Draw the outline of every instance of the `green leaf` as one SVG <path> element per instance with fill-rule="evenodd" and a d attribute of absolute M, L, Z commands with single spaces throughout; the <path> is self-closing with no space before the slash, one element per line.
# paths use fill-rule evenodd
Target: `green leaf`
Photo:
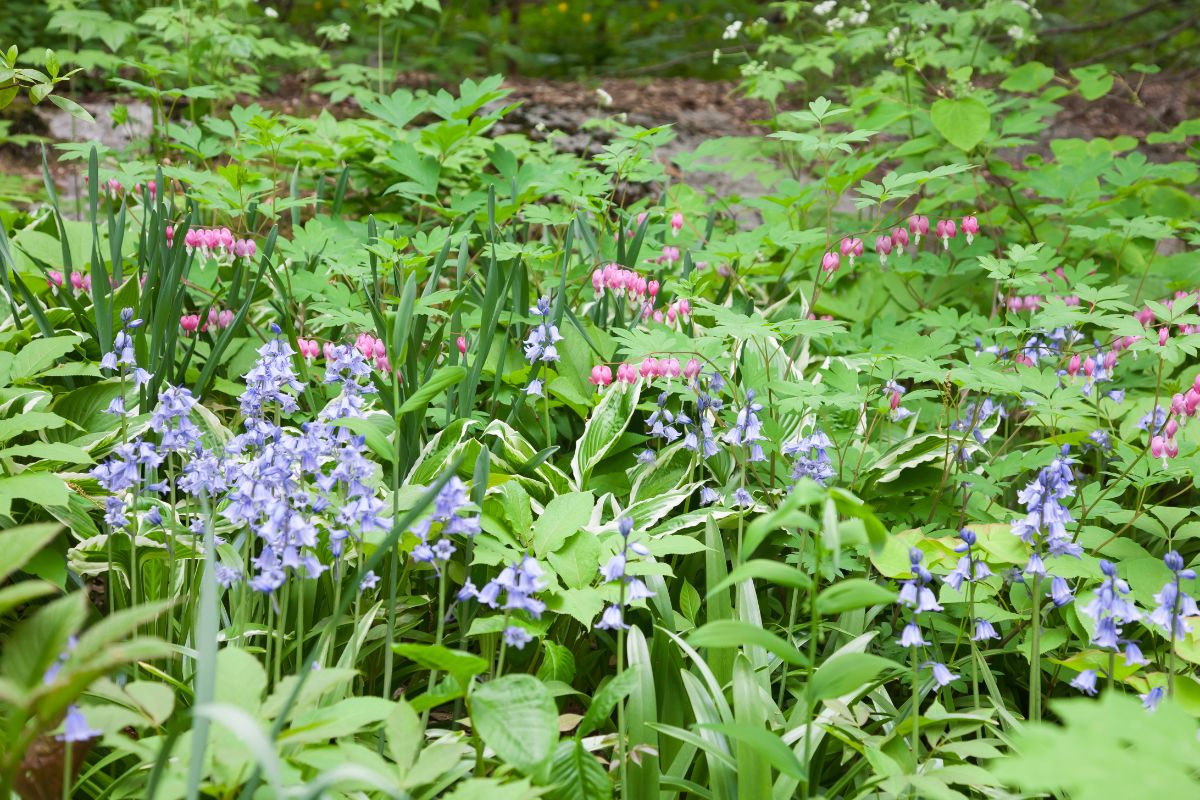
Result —
<path fill-rule="evenodd" d="M 935 102 L 931 109 L 931 117 L 934 127 L 954 146 L 964 151 L 970 151 L 984 139 L 990 129 L 991 113 L 985 104 L 973 97 L 955 99 L 941 99 Z"/>
<path fill-rule="evenodd" d="M 0 549 L 3 553 L 3 557 L 0 561 L 0 583 L 26 564 L 62 530 L 62 526 L 52 523 L 38 523 L 19 527 L 0 532 Z"/>
<path fill-rule="evenodd" d="M 401 700 L 396 703 L 385 723 L 385 732 L 388 752 L 398 769 L 402 779 L 415 763 L 420 752 L 423 735 L 423 728 L 419 716 L 408 702 Z"/>
<path fill-rule="evenodd" d="M 583 588 L 593 584 L 597 576 L 597 568 L 600 558 L 601 549 L 598 537 L 585 529 L 573 535 L 568 541 L 567 545 L 556 552 L 550 553 L 547 559 L 559 577 L 568 588 Z"/>
<path fill-rule="evenodd" d="M 817 609 L 821 615 L 832 615 L 855 609 L 887 604 L 896 601 L 896 592 L 866 579 L 854 578 L 844 580 L 823 590 L 817 598 Z"/>
<path fill-rule="evenodd" d="M 65 482 L 55 475 L 44 473 L 26 472 L 14 476 L 0 478 L 0 515 L 8 514 L 11 508 L 11 501 L 15 499 L 23 499 L 39 505 L 60 507 L 68 504 L 69 491 Z"/>
<path fill-rule="evenodd" d="M 781 773 L 798 780 L 804 780 L 806 776 L 805 769 L 791 749 L 776 735 L 765 729 L 744 724 L 728 723 L 701 723 L 700 727 L 718 732 L 737 741 L 744 743 L 753 748 Z"/>
<path fill-rule="evenodd" d="M 585 485 L 593 470 L 616 443 L 628 425 L 639 400 L 641 387 L 640 382 L 629 386 L 619 386 L 615 384 L 606 391 L 593 411 L 577 444 L 572 461 L 572 472 L 578 487 Z"/>
<path fill-rule="evenodd" d="M 527 775 L 536 773 L 550 760 L 558 738 L 557 709 L 553 698 L 544 684 L 530 675 L 512 674 L 476 686 L 469 696 L 470 715 L 474 727 L 483 740 L 501 760 Z"/>
<path fill-rule="evenodd" d="M 595 502 L 592 492 L 575 492 L 556 497 L 552 499 L 534 525 L 533 532 L 534 553 L 540 558 L 559 549 L 567 540 L 589 522 Z"/>
<path fill-rule="evenodd" d="M 388 718 L 393 710 L 393 702 L 379 697 L 362 696 L 347 698 L 329 706 L 298 714 L 289 727 L 280 734 L 280 744 L 287 745 L 322 742 L 334 739 L 349 738 Z"/>
<path fill-rule="evenodd" d="M 1010 72 L 1008 76 L 1000 85 L 1003 90 L 1016 92 L 1029 93 L 1035 92 L 1054 78 L 1054 70 L 1038 61 L 1031 61 L 1023 64 Z"/>
<path fill-rule="evenodd" d="M 545 796 L 550 800 L 609 800 L 613 795 L 612 782 L 605 768 L 597 758 L 587 751 L 580 739 L 571 739 L 559 743 L 554 754 L 554 760 L 551 768 L 550 781 L 555 787 Z"/>
<path fill-rule="evenodd" d="M 1070 73 L 1079 83 L 1077 87 L 1082 97 L 1089 101 L 1094 101 L 1107 94 L 1112 88 L 1114 84 L 1114 77 L 1103 64 L 1094 64 L 1081 68 L 1071 69 Z"/>
<path fill-rule="evenodd" d="M 463 366 L 442 366 L 406 400 L 399 409 L 398 416 L 402 416 L 425 408 L 437 395 L 450 386 L 461 381 L 466 376 L 467 372 Z"/>
<path fill-rule="evenodd" d="M 789 664 L 798 665 L 807 665 L 807 658 L 792 645 L 776 635 L 762 628 L 743 621 L 728 619 L 709 622 L 694 631 L 687 637 L 688 643 L 695 647 L 722 648 L 739 648 L 745 646 L 758 646 L 774 654 Z"/>
<path fill-rule="evenodd" d="M 537 671 L 536 677 L 543 681 L 558 681 L 568 684 L 572 683 L 576 670 L 576 664 L 574 655 L 570 649 L 545 638 L 542 642 L 543 657 Z"/>
<path fill-rule="evenodd" d="M 851 652 L 838 655 L 829 659 L 815 671 L 807 689 L 813 702 L 839 697 L 855 690 L 871 681 L 880 673 L 887 669 L 900 666 L 891 660 L 866 653 Z"/>
<path fill-rule="evenodd" d="M 485 659 L 470 653 L 452 649 L 439 645 L 429 645 L 406 643 L 392 644 L 394 652 L 413 661 L 426 669 L 447 672 L 464 688 L 469 685 L 473 677 L 486 671 L 490 665 Z"/>
<path fill-rule="evenodd" d="M 66 424 L 66 420 L 56 414 L 48 412 L 27 412 L 17 416 L 4 419 L 0 419 L 0 443 L 5 442 L 23 433 L 60 427 Z"/>
<path fill-rule="evenodd" d="M 611 714 L 616 705 L 630 693 L 640 680 L 640 666 L 623 670 L 601 687 L 594 697 L 578 727 L 577 735 L 581 737 L 586 736 L 601 725 Z"/>
<path fill-rule="evenodd" d="M 386 421 L 387 427 L 391 428 L 391 419 L 377 414 L 367 417 L 346 417 L 334 420 L 333 424 L 346 428 L 352 432 L 363 436 L 366 444 L 377 457 L 390 464 L 395 460 L 394 447 L 389 443 L 387 434 L 381 425 Z"/>
<path fill-rule="evenodd" d="M 726 578 L 715 585 L 708 592 L 709 597 L 718 592 L 749 579 L 756 579 L 791 588 L 809 588 L 813 583 L 808 574 L 797 568 L 790 565 L 764 559 L 755 559 L 746 562 L 733 570 Z"/>

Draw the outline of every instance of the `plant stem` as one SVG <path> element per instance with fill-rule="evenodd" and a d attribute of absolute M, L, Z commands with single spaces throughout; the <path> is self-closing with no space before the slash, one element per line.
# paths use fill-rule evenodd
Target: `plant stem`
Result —
<path fill-rule="evenodd" d="M 1029 721 L 1041 721 L 1041 680 L 1040 657 L 1040 637 L 1041 629 L 1040 614 L 1041 608 L 1040 575 L 1036 573 L 1032 575 L 1031 590 L 1031 599 L 1032 605 L 1030 643 L 1031 643 L 1029 689 L 1030 694 Z"/>
<path fill-rule="evenodd" d="M 919 647 L 911 647 L 912 682 L 912 720 L 911 745 L 914 761 L 913 771 L 915 775 L 919 764 L 920 752 L 920 708 Z"/>

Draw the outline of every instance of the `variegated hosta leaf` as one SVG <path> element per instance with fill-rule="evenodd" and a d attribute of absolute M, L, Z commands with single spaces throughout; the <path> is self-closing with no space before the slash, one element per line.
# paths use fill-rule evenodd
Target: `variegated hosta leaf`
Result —
<path fill-rule="evenodd" d="M 576 487 L 584 487 L 592 472 L 617 441 L 628 425 L 640 398 L 641 382 L 626 386 L 614 384 L 606 390 L 601 400 L 594 409 L 576 448 L 572 463 L 572 472 Z"/>

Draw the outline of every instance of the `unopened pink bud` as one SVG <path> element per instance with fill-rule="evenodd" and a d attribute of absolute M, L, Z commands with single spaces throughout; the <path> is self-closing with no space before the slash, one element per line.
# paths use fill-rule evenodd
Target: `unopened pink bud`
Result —
<path fill-rule="evenodd" d="M 1088 356 L 1083 363 L 1083 370 L 1085 375 L 1090 378 L 1094 375 L 1096 363 L 1094 357 Z"/>
<path fill-rule="evenodd" d="M 56 270 L 48 271 L 47 278 L 47 283 L 52 288 L 61 288 L 64 284 L 64 277 L 62 273 Z"/>
<path fill-rule="evenodd" d="M 650 280 L 647 284 L 647 292 L 651 298 L 655 298 L 660 290 L 660 283 L 656 280 Z"/>
<path fill-rule="evenodd" d="M 1169 338 L 1169 330 L 1165 327 L 1159 328 L 1158 337 L 1158 342 L 1160 346 L 1165 346 Z"/>
<path fill-rule="evenodd" d="M 1105 354 L 1104 361 L 1104 366 L 1106 370 L 1111 371 L 1116 366 L 1118 355 L 1115 350 L 1110 350 Z"/>
<path fill-rule="evenodd" d="M 675 212 L 670 219 L 670 225 L 673 235 L 678 235 L 684 224 L 684 218 L 681 212 Z"/>
<path fill-rule="evenodd" d="M 971 244 L 975 235 L 979 234 L 980 227 L 976 217 L 972 215 L 968 215 L 963 218 L 961 227 L 968 243 Z"/>
<path fill-rule="evenodd" d="M 459 353 L 465 355 L 467 348 L 467 339 L 463 336 L 458 336 L 456 343 Z"/>
<path fill-rule="evenodd" d="M 1079 354 L 1073 354 L 1069 362 L 1066 371 L 1071 377 L 1075 377 L 1078 373 L 1081 365 L 1081 359 Z"/>
<path fill-rule="evenodd" d="M 1173 418 L 1168 420 L 1164 428 L 1164 432 L 1169 441 L 1173 438 L 1178 430 L 1178 422 Z"/>
<path fill-rule="evenodd" d="M 821 268 L 827 273 L 831 274 L 840 268 L 840 257 L 837 252 L 829 251 L 824 254 L 822 261 Z"/>
<path fill-rule="evenodd" d="M 198 330 L 200 323 L 200 316 L 197 314 L 183 315 L 180 320 L 180 325 L 186 335 L 194 332 Z"/>

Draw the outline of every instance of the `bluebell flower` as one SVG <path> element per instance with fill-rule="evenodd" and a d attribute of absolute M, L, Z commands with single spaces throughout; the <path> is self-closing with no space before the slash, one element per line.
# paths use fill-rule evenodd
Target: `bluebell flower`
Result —
<path fill-rule="evenodd" d="M 532 379 L 529 383 L 525 390 L 525 395 L 530 396 L 545 397 L 543 386 L 543 381 L 539 379 Z"/>
<path fill-rule="evenodd" d="M 537 302 L 536 306 L 530 309 L 530 313 L 535 316 L 541 318 L 541 322 L 532 327 L 525 341 L 524 346 L 526 360 L 532 364 L 538 362 L 551 363 L 560 360 L 555 344 L 563 339 L 557 326 L 549 323 L 550 307 L 549 297 L 542 297 Z"/>
<path fill-rule="evenodd" d="M 974 532 L 965 528 L 960 530 L 959 536 L 961 543 L 954 548 L 956 552 L 963 554 L 958 561 L 955 569 L 944 578 L 944 582 L 959 591 L 964 582 L 969 583 L 989 577 L 993 574 L 985 562 L 975 557 L 974 545 L 978 542 Z"/>
<path fill-rule="evenodd" d="M 1081 672 L 1070 682 L 1070 686 L 1093 696 L 1097 693 L 1096 683 L 1097 679 L 1097 671 L 1089 669 Z"/>
<path fill-rule="evenodd" d="M 522 650 L 528 642 L 532 640 L 532 636 L 522 627 L 510 625 L 504 629 L 503 636 L 505 644 Z"/>
<path fill-rule="evenodd" d="M 927 646 L 931 643 L 923 638 L 919 622 L 921 613 L 943 610 L 929 586 L 933 580 L 933 576 L 923 564 L 923 552 L 914 547 L 909 552 L 911 579 L 902 582 L 897 602 L 902 607 L 911 609 L 912 614 L 898 641 L 901 646 L 908 648 Z"/>
<path fill-rule="evenodd" d="M 641 557 L 650 557 L 650 550 L 643 545 L 631 540 L 634 524 L 632 518 L 626 516 L 620 518 L 617 523 L 618 531 L 622 538 L 621 549 L 600 567 L 600 574 L 605 583 L 618 583 L 621 588 L 621 604 L 626 605 L 653 597 L 654 593 L 638 578 L 628 575 L 627 571 L 631 553 Z M 620 605 L 610 605 L 596 627 L 602 629 L 616 627 L 629 628 L 623 622 L 623 615 Z"/>
<path fill-rule="evenodd" d="M 695 420 L 685 417 L 690 424 L 683 438 L 683 448 L 700 453 L 704 459 L 708 459 L 721 451 L 713 430 L 712 421 L 723 407 L 723 402 L 703 391 L 699 391 L 695 403 Z"/>
<path fill-rule="evenodd" d="M 478 590 L 469 580 L 458 594 L 459 601 L 473 598 L 482 604 L 494 609 L 500 607 L 500 597 L 503 592 L 504 598 L 503 608 L 507 611 L 523 611 L 538 620 L 545 609 L 545 603 L 534 596 L 548 585 L 544 577 L 544 572 L 533 557 L 526 555 L 519 560 L 505 567 L 497 577 Z"/>
<path fill-rule="evenodd" d="M 1051 579 L 1051 586 L 1050 593 L 1052 601 L 1055 607 L 1061 607 L 1071 602 L 1074 598 L 1069 585 L 1065 579 L 1061 577 L 1056 576 Z"/>
<path fill-rule="evenodd" d="M 957 674 L 952 673 L 946 665 L 936 662 L 929 662 L 926 666 L 931 666 L 933 678 L 936 684 L 940 687 L 944 687 L 961 677 Z"/>
<path fill-rule="evenodd" d="M 1068 448 L 1064 445 L 1061 455 L 1055 457 L 1018 495 L 1018 500 L 1026 507 L 1026 516 L 1012 520 L 1012 533 L 1031 546 L 1031 555 L 1024 571 L 1026 575 L 1045 577 L 1049 575 L 1042 557 L 1043 551 L 1052 557 L 1071 556 L 1078 558 L 1082 553 L 1081 546 L 1073 542 L 1066 526 L 1074 519 L 1063 501 L 1073 496 L 1075 492 L 1073 472 L 1070 465 L 1074 463 L 1068 455 Z M 1058 586 L 1058 599 L 1063 600 L 1069 588 L 1062 582 Z"/>
<path fill-rule="evenodd" d="M 1088 440 L 1085 444 L 1086 447 L 1093 447 L 1102 454 L 1109 454 L 1112 450 L 1111 438 L 1106 430 L 1098 429 L 1089 434 Z"/>
<path fill-rule="evenodd" d="M 751 507 L 755 504 L 752 496 L 745 487 L 739 487 L 733 492 L 732 499 L 733 504 L 743 508 Z"/>
<path fill-rule="evenodd" d="M 70 655 L 78 645 L 78 638 L 74 635 L 70 635 L 65 648 L 57 657 L 55 661 L 45 672 L 42 679 L 43 685 L 48 685 L 54 682 L 57 678 Z"/>
<path fill-rule="evenodd" d="M 242 579 L 242 573 L 239 569 L 221 564 L 215 565 L 215 576 L 218 584 L 224 588 L 228 588 Z"/>
<path fill-rule="evenodd" d="M 1124 641 L 1121 637 L 1122 627 L 1125 623 L 1136 621 L 1140 618 L 1140 612 L 1124 597 L 1130 593 L 1129 585 L 1118 577 L 1115 565 L 1106 560 L 1100 560 L 1100 567 L 1105 579 L 1095 591 L 1093 599 L 1086 605 L 1079 609 L 1080 613 L 1092 619 L 1094 623 L 1094 632 L 1091 639 L 1091 643 L 1103 649 L 1117 651 Z"/>
<path fill-rule="evenodd" d="M 88 723 L 86 717 L 77 705 L 72 704 L 68 707 L 64 721 L 63 733 L 55 737 L 59 742 L 72 743 L 84 742 L 102 736 L 102 731 L 92 729 Z"/>
<path fill-rule="evenodd" d="M 765 441 L 765 437 L 762 433 L 762 424 L 757 413 L 763 410 L 763 406 L 755 401 L 755 392 L 751 388 L 747 393 L 746 402 L 737 414 L 735 423 L 722 438 L 728 444 L 749 447 L 758 442 Z"/>
<path fill-rule="evenodd" d="M 1157 435 L 1166 423 L 1168 416 L 1168 412 L 1166 408 L 1156 405 L 1151 411 L 1142 416 L 1137 424 L 1138 429 L 1152 433 L 1150 435 Z"/>
<path fill-rule="evenodd" d="M 1194 599 L 1183 590 L 1181 584 L 1182 580 L 1193 580 L 1197 577 L 1195 570 L 1185 569 L 1183 559 L 1177 551 L 1170 551 L 1164 557 L 1164 562 L 1174 577 L 1153 597 L 1157 605 L 1148 617 L 1149 621 L 1160 629 L 1173 641 L 1186 636 L 1191 627 L 1186 618 L 1200 615 L 1200 611 Z"/>
<path fill-rule="evenodd" d="M 668 399 L 668 394 L 664 392 L 659 395 L 656 410 L 646 419 L 646 424 L 650 429 L 650 437 L 662 439 L 668 442 L 674 442 L 683 434 L 675 427 L 676 417 L 666 406 Z M 686 415 L 681 415 L 686 420 Z"/>
<path fill-rule="evenodd" d="M 1154 687 L 1144 694 L 1139 694 L 1139 698 L 1142 700 L 1144 708 L 1150 711 L 1154 711 L 1165 696 L 1163 687 Z"/>
<path fill-rule="evenodd" d="M 1108 397 L 1117 404 L 1123 403 L 1125 399 L 1126 393 L 1124 389 L 1115 389 L 1108 392 Z"/>
<path fill-rule="evenodd" d="M 617 605 L 610 605 L 605 608 L 600 621 L 594 626 L 598 629 L 628 629 L 630 626 L 623 621 L 623 613 L 621 607 Z"/>
<path fill-rule="evenodd" d="M 791 477 L 794 483 L 806 477 L 824 486 L 835 474 L 828 451 L 834 444 L 820 428 L 815 428 L 808 434 L 783 445 L 782 450 L 783 454 L 793 458 Z"/>
<path fill-rule="evenodd" d="M 701 505 L 709 505 L 720 500 L 720 495 L 717 491 L 706 485 L 701 485 L 700 490 L 700 501 Z"/>
<path fill-rule="evenodd" d="M 654 464 L 656 460 L 656 457 L 653 450 L 646 448 L 638 453 L 635 459 L 639 465 L 647 465 Z"/>
<path fill-rule="evenodd" d="M 992 623 L 982 618 L 975 619 L 975 630 L 972 639 L 975 641 L 983 641 L 1000 638 Z"/>
<path fill-rule="evenodd" d="M 374 588 L 378 585 L 380 578 L 373 570 L 367 572 L 360 581 L 359 588 L 360 591 L 366 591 Z"/>

